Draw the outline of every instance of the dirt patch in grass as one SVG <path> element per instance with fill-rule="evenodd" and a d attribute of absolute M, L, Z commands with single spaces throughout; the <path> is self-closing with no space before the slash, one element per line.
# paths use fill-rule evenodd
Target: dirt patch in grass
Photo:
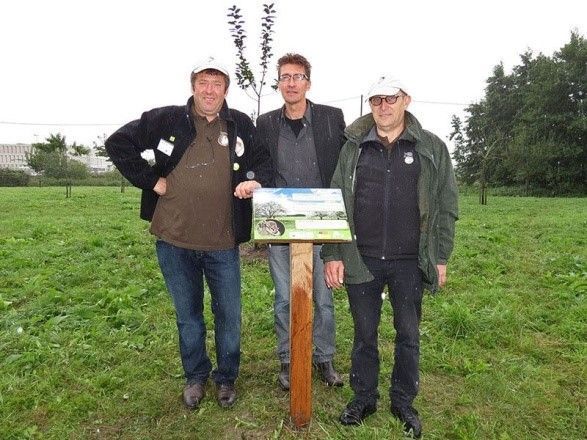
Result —
<path fill-rule="evenodd" d="M 268 259 L 267 258 L 268 245 L 263 243 L 252 243 L 248 242 L 250 243 L 245 243 L 240 246 L 240 253 L 241 259 L 245 262 L 254 262 Z"/>

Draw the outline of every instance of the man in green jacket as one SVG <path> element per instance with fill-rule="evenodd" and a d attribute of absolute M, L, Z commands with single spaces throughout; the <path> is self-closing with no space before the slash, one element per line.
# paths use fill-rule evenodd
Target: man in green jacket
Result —
<path fill-rule="evenodd" d="M 384 287 L 388 288 L 396 333 L 394 363 L 390 389 L 391 413 L 403 423 L 405 431 L 417 438 L 421 436 L 421 423 L 412 404 L 418 392 L 419 378 L 419 328 L 423 289 L 434 291 L 446 283 L 446 266 L 453 247 L 455 221 L 458 215 L 456 183 L 449 153 L 444 143 L 435 135 L 423 129 L 414 116 L 406 110 L 412 99 L 400 81 L 389 76 L 382 76 L 371 88 L 367 96 L 372 113 L 359 118 L 345 130 L 347 141 L 342 149 L 332 181 L 332 187 L 341 188 L 353 237 L 352 243 L 324 245 L 322 254 L 325 264 L 325 281 L 330 288 L 346 285 L 354 326 L 354 339 L 350 380 L 355 396 L 339 417 L 343 425 L 357 425 L 376 410 L 378 391 L 379 357 L 377 341 Z"/>

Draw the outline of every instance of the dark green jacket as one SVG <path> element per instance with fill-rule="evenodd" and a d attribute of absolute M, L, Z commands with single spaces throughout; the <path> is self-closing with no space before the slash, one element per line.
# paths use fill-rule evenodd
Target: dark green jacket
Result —
<path fill-rule="evenodd" d="M 421 165 L 421 171 L 418 183 L 418 202 L 420 219 L 419 266 L 423 273 L 425 287 L 432 291 L 436 291 L 438 284 L 436 264 L 446 264 L 453 249 L 455 222 L 458 217 L 458 198 L 456 181 L 449 153 L 445 144 L 435 135 L 424 129 L 411 113 L 406 112 L 406 129 L 401 137 L 415 142 L 415 149 L 419 156 Z M 365 265 L 356 246 L 353 214 L 355 187 L 355 174 L 362 141 L 375 124 L 371 113 L 358 119 L 345 130 L 347 140 L 342 149 L 332 180 L 331 187 L 341 188 L 353 239 L 352 243 L 330 244 L 324 245 L 322 249 L 322 258 L 326 261 L 343 261 L 345 268 L 345 284 L 357 284 L 370 281 L 374 278 Z"/>

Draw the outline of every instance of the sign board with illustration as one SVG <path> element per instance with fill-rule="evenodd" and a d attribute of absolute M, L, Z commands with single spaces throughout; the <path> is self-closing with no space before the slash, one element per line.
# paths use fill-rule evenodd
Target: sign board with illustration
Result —
<path fill-rule="evenodd" d="M 351 241 L 351 235 L 347 219 L 345 208 L 340 189 L 288 188 L 263 188 L 253 191 L 253 240 L 261 242 L 312 242 L 319 243 Z"/>

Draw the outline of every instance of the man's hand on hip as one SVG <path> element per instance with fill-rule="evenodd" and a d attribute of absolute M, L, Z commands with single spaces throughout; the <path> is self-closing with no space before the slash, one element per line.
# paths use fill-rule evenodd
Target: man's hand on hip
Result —
<path fill-rule="evenodd" d="M 440 288 L 444 287 L 446 283 L 447 279 L 447 273 L 446 275 L 447 269 L 447 265 L 437 265 L 438 277 L 438 283 Z"/>
<path fill-rule="evenodd" d="M 159 195 L 162 196 L 166 194 L 166 178 L 162 177 L 160 177 L 154 187 L 153 190 L 155 192 Z"/>

